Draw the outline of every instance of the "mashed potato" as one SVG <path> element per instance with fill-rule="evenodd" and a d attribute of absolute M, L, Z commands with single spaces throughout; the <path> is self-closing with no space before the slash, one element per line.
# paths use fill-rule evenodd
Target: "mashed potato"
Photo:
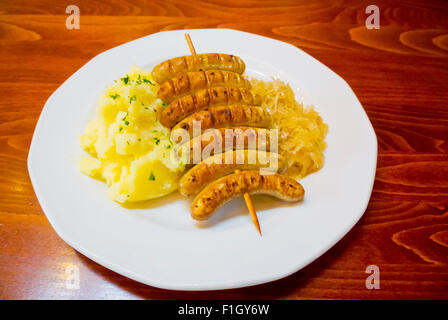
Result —
<path fill-rule="evenodd" d="M 170 155 L 173 144 L 169 138 L 171 132 L 157 121 L 157 113 L 163 106 L 162 102 L 157 98 L 158 85 L 153 80 L 150 72 L 133 67 L 128 74 L 116 81 L 105 90 L 99 101 L 96 118 L 88 124 L 80 139 L 81 146 L 90 156 L 79 158 L 79 170 L 89 176 L 105 181 L 109 187 L 108 193 L 111 198 L 120 203 L 145 200 L 159 197 L 168 194 L 177 189 L 177 184 L 185 165 Z"/>

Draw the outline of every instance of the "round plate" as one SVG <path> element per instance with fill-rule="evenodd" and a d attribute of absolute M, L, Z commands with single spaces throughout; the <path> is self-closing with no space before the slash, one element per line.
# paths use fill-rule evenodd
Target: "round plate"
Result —
<path fill-rule="evenodd" d="M 45 105 L 35 130 L 28 158 L 28 166 L 33 186 L 46 216 L 60 237 L 79 252 L 100 264 L 125 276 L 146 284 L 162 288 L 184 290 L 207 290 L 243 287 L 275 280 L 291 274 L 302 268 L 324 253 L 347 233 L 364 213 L 372 190 L 377 160 L 377 140 L 373 129 L 360 103 L 347 83 L 324 65 L 292 45 L 253 34 L 225 29 L 198 29 L 161 32 L 118 46 L 95 57 L 75 73 L 54 92 Z M 301 180 L 306 192 L 305 201 L 293 205 L 265 197 L 253 197 L 264 237 L 259 236 L 241 199 L 237 199 L 221 208 L 214 218 L 206 224 L 199 225 L 190 217 L 189 202 L 177 193 L 133 208 L 124 208 L 108 198 L 105 184 L 83 175 L 77 170 L 77 156 L 84 154 L 79 145 L 78 137 L 94 114 L 98 99 L 106 85 L 126 73 L 132 64 L 149 70 L 164 59 L 189 54 L 184 35 L 190 33 L 197 52 L 222 52 L 238 55 L 245 61 L 248 75 L 260 78 L 278 77 L 290 83 L 299 99 L 308 104 L 313 104 L 329 127 L 325 164 L 322 170 Z"/>

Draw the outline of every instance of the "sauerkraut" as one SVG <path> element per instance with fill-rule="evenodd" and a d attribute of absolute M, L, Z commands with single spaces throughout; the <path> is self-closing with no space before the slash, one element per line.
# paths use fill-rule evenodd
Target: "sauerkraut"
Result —
<path fill-rule="evenodd" d="M 277 79 L 272 81 L 264 81 L 255 79 L 251 79 L 252 86 L 252 91 L 260 95 L 263 101 L 262 105 L 272 117 L 272 128 L 279 130 L 278 143 L 278 151 L 287 161 L 287 167 L 286 174 L 295 178 L 300 179 L 308 175 L 321 169 L 324 163 L 324 151 L 326 147 L 325 137 L 329 128 L 312 106 L 305 106 L 297 101 L 293 91 L 289 85 Z"/>

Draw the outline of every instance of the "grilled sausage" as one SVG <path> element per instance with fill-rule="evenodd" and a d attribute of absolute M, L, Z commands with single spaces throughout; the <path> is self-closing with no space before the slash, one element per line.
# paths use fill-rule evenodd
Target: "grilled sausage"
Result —
<path fill-rule="evenodd" d="M 268 130 L 264 128 L 250 127 L 240 126 L 242 127 L 229 127 L 216 129 L 214 132 L 209 135 L 205 134 L 195 137 L 183 145 L 182 145 L 178 155 L 182 156 L 183 152 L 188 152 L 190 160 L 189 160 L 188 164 L 195 164 L 194 153 L 200 154 L 201 156 L 205 148 L 211 149 L 210 155 L 221 153 L 227 150 L 248 149 L 255 149 L 269 151 L 270 145 L 270 135 Z M 227 132 L 227 139 L 226 136 L 226 130 Z"/>
<path fill-rule="evenodd" d="M 173 131 L 180 128 L 188 131 L 191 137 L 193 137 L 193 121 L 200 122 L 202 132 L 210 128 L 220 128 L 232 125 L 233 126 L 246 126 L 267 127 L 270 123 L 270 118 L 269 116 L 262 107 L 234 105 L 235 106 L 218 106 L 199 111 L 190 115 L 177 124 L 173 129 Z"/>
<path fill-rule="evenodd" d="M 204 188 L 194 199 L 191 206 L 191 215 L 196 220 L 205 220 L 211 217 L 214 212 L 221 206 L 228 201 L 245 193 L 262 193 L 271 195 L 288 202 L 295 202 L 304 198 L 304 190 L 301 184 L 295 180 L 287 176 L 278 174 L 266 175 L 262 175 L 257 171 L 243 171 L 241 172 L 225 176 L 213 182 Z"/>
<path fill-rule="evenodd" d="M 187 116 L 201 109 L 212 106 L 240 104 L 245 105 L 261 105 L 261 97 L 243 88 L 229 87 L 216 87 L 214 88 L 204 89 L 197 92 L 192 95 L 188 95 L 173 102 L 163 109 L 160 115 L 159 120 L 161 124 L 171 129 L 174 125 Z"/>
<path fill-rule="evenodd" d="M 158 97 L 166 103 L 170 103 L 175 100 L 184 96 L 195 92 L 202 89 L 223 86 L 235 87 L 247 89 L 251 87 L 250 82 L 242 76 L 234 72 L 218 70 L 209 70 L 207 71 L 190 72 L 188 73 L 179 75 L 162 83 L 158 92 Z"/>
<path fill-rule="evenodd" d="M 239 170 L 257 170 L 262 168 L 269 172 L 282 172 L 285 166 L 283 159 L 279 154 L 262 151 L 252 150 L 231 150 L 224 153 L 218 154 L 207 158 L 189 170 L 179 181 L 179 190 L 182 195 L 189 197 L 196 195 L 202 188 L 214 180 Z M 231 163 L 228 163 L 228 159 L 231 159 Z"/>
<path fill-rule="evenodd" d="M 156 82 L 161 83 L 180 74 L 191 72 L 216 69 L 214 70 L 220 70 L 231 71 L 240 74 L 244 73 L 245 65 L 242 59 L 234 55 L 213 53 L 204 53 L 206 54 L 191 55 L 173 58 L 174 59 L 167 60 L 157 65 L 152 71 L 153 78 Z"/>

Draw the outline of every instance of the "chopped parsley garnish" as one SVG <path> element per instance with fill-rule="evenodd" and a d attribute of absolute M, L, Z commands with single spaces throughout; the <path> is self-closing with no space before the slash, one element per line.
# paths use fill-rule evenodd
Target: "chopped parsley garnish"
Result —
<path fill-rule="evenodd" d="M 155 179 L 155 177 L 152 171 L 151 172 L 149 178 L 150 181 L 154 181 Z"/>
<path fill-rule="evenodd" d="M 142 83 L 141 76 L 139 73 L 138 78 L 136 81 L 137 82 L 135 83 L 140 85 Z"/>
<path fill-rule="evenodd" d="M 133 103 L 131 102 L 136 101 L 136 96 L 134 95 L 135 96 L 131 96 L 129 99 L 129 103 Z"/>
<path fill-rule="evenodd" d="M 141 140 L 141 138 L 136 139 L 140 142 Z"/>
<path fill-rule="evenodd" d="M 168 104 L 166 103 L 162 103 L 162 106 L 168 106 Z"/>
<path fill-rule="evenodd" d="M 126 75 L 126 77 L 121 78 L 121 80 L 126 86 L 129 82 L 129 80 L 130 80 L 128 75 Z"/>
<path fill-rule="evenodd" d="M 123 117 L 122 120 L 122 122 L 123 120 L 126 126 L 129 125 L 129 121 L 127 119 L 128 114 L 125 114 L 127 115 Z"/>
<path fill-rule="evenodd" d="M 169 145 L 165 147 L 167 148 L 165 149 L 171 149 L 171 145 Z"/>
<path fill-rule="evenodd" d="M 114 100 L 118 98 L 119 97 L 121 96 L 118 94 L 112 94 L 108 96 L 114 99 Z"/>
<path fill-rule="evenodd" d="M 149 80 L 144 77 L 143 78 L 143 82 L 145 83 L 149 83 L 149 84 L 154 86 L 155 84 Z"/>
<path fill-rule="evenodd" d="M 160 141 L 160 139 L 156 137 L 157 138 L 154 138 L 156 146 L 157 145 L 159 145 Z"/>
<path fill-rule="evenodd" d="M 123 129 L 123 127 L 119 127 L 119 128 L 120 133 Z"/>

